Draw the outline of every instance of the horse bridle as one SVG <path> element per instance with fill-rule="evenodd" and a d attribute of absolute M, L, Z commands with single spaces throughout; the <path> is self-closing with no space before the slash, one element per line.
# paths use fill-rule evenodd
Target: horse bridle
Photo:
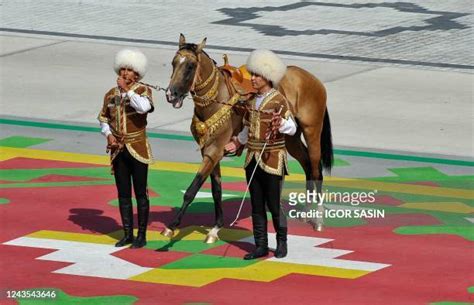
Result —
<path fill-rule="evenodd" d="M 219 72 L 217 67 L 215 63 L 213 63 L 211 72 L 205 80 L 198 83 L 200 66 L 200 53 L 197 54 L 191 50 L 187 49 L 179 49 L 176 54 L 183 58 L 194 59 L 197 63 L 196 69 L 193 80 L 189 91 L 191 94 L 192 98 L 197 105 L 202 107 L 206 107 L 210 105 L 214 102 L 218 102 L 216 99 L 218 94 L 219 76 Z M 202 95 L 198 95 L 197 92 L 200 91 L 209 85 L 213 80 L 213 84 L 211 87 L 206 93 Z"/>
<path fill-rule="evenodd" d="M 194 85 L 194 92 L 199 91 L 203 89 L 207 86 L 217 73 L 218 69 L 214 63 L 213 70 L 206 80 L 200 83 L 201 84 Z M 148 87 L 152 88 L 158 91 L 165 91 L 165 92 L 169 89 L 158 85 L 152 85 L 144 82 L 138 81 L 137 83 L 141 84 Z M 271 113 L 271 111 L 254 109 L 248 107 L 237 105 L 232 105 L 232 106 L 236 108 L 241 108 L 249 111 L 263 113 Z M 231 104 L 227 102 L 222 102 L 215 100 L 209 100 L 209 104 L 205 105 L 201 103 L 196 103 L 200 106 L 204 107 L 212 103 L 213 101 L 224 105 L 231 105 Z M 190 55 L 181 53 L 178 50 L 177 54 L 181 56 L 190 58 Z M 193 55 L 197 57 L 195 58 L 198 63 L 200 59 L 194 54 Z M 195 79 L 193 79 L 193 84 L 196 80 L 196 75 L 199 73 L 196 71 Z M 193 92 L 192 95 L 196 96 Z"/>
<path fill-rule="evenodd" d="M 162 87 L 158 85 L 152 85 L 144 82 L 138 81 L 136 82 L 138 83 L 156 90 L 159 91 L 164 91 L 166 92 L 168 88 L 166 87 Z M 198 90 L 198 91 L 205 87 L 210 81 L 213 76 L 212 74 L 204 83 L 200 84 L 199 85 L 200 88 L 194 90 Z M 182 57 L 191 58 L 190 55 L 182 53 L 179 51 L 175 54 L 182 56 Z M 192 54 L 196 56 L 195 58 L 198 63 L 199 63 L 199 57 L 194 54 Z M 193 79 L 193 83 L 191 86 L 192 89 L 195 79 Z M 195 78 L 198 73 L 196 70 Z M 213 72 L 214 74 L 214 70 L 213 68 Z M 199 66 L 200 65 L 196 66 L 199 67 Z"/>
<path fill-rule="evenodd" d="M 210 75 L 202 83 L 196 84 L 199 73 L 199 54 L 191 53 L 192 51 L 184 53 L 182 50 L 178 50 L 176 54 L 182 57 L 195 59 L 197 63 L 196 71 L 189 91 L 192 95 L 191 99 L 197 98 L 203 100 L 202 102 L 193 101 L 198 105 L 202 107 L 206 107 L 214 102 L 218 102 L 215 98 L 217 97 L 218 91 L 219 76 L 218 69 L 215 63 L 213 64 L 213 68 Z M 152 85 L 144 82 L 138 81 L 138 83 L 156 90 L 159 91 L 166 91 L 169 89 L 166 87 L 162 87 L 158 85 Z M 207 92 L 202 96 L 197 95 L 196 92 L 201 90 L 208 86 L 213 79 L 215 80 L 213 85 L 208 92 Z M 226 102 L 221 104 L 227 104 Z"/>

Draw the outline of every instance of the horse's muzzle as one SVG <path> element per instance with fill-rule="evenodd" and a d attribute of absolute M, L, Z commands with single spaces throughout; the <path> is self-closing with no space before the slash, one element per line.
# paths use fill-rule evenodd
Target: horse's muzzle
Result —
<path fill-rule="evenodd" d="M 169 88 L 166 92 L 166 98 L 169 103 L 171 103 L 174 108 L 177 109 L 181 108 L 183 104 L 184 96 L 177 96 L 174 92 L 173 94 Z"/>

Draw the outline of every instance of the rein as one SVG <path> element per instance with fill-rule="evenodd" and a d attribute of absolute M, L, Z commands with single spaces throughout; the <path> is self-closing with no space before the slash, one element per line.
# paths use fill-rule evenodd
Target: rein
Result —
<path fill-rule="evenodd" d="M 137 83 L 141 84 L 147 87 L 149 87 L 158 91 L 160 91 L 161 90 L 166 92 L 167 88 L 161 87 L 158 85 L 153 85 L 146 83 L 138 81 Z"/>

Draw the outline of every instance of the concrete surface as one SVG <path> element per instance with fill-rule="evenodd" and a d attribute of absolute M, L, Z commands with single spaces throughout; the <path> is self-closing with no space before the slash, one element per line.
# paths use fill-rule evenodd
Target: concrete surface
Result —
<path fill-rule="evenodd" d="M 473 157 L 473 55 L 468 46 L 473 38 L 470 15 L 461 15 L 472 10 L 466 1 L 454 1 L 442 4 L 435 1 L 412 1 L 404 6 L 392 1 L 383 2 L 372 1 L 376 12 L 358 2 L 345 1 L 334 4 L 333 9 L 320 3 L 299 7 L 283 1 L 264 2 L 200 2 L 197 6 L 145 1 L 106 1 L 99 4 L 88 1 L 26 1 L 21 3 L 4 1 L 0 35 L 1 97 L 0 115 L 57 121 L 94 124 L 105 92 L 114 85 L 115 79 L 112 64 L 115 52 L 126 46 L 140 47 L 149 58 L 149 71 L 144 81 L 166 87 L 172 70 L 170 64 L 175 51 L 179 32 L 184 32 L 190 42 L 199 42 L 202 37 L 208 36 L 208 52 L 218 63 L 222 63 L 222 53 L 228 53 L 232 64 L 239 65 L 244 63 L 249 51 L 254 48 L 271 48 L 279 52 L 286 63 L 303 67 L 317 76 L 325 83 L 328 91 L 328 107 L 331 115 L 334 141 L 336 145 L 356 148 L 398 150 L 416 153 L 426 153 L 465 157 Z M 174 132 L 188 132 L 192 111 L 192 102 L 188 99 L 182 109 L 176 111 L 166 102 L 163 92 L 153 92 L 157 110 L 150 118 L 149 127 Z M 375 12 L 373 23 L 354 23 L 351 31 L 300 35 L 291 34 L 288 29 L 299 30 L 310 27 L 320 31 L 324 27 L 321 22 L 309 23 L 314 14 L 324 12 L 335 18 L 333 23 L 327 20 L 327 27 L 342 30 L 351 28 L 347 19 Z M 274 20 L 273 26 L 281 26 L 281 31 L 261 31 L 239 24 L 216 24 L 216 20 L 240 7 L 246 14 L 256 13 L 263 25 Z M 150 9 L 146 25 L 138 29 L 122 22 L 144 8 Z M 423 27 L 431 22 L 432 14 L 446 17 L 436 28 Z M 451 45 L 442 47 L 437 41 L 450 32 Z M 12 18 L 12 14 L 20 12 L 28 18 Z M 111 14 L 120 12 L 123 19 L 114 20 Z M 426 50 L 425 45 L 430 46 L 430 57 L 422 57 Z M 283 11 L 294 18 L 282 21 Z M 270 19 L 270 12 L 274 12 L 279 19 Z M 397 27 L 408 27 L 405 31 L 396 32 Z M 383 30 L 392 31 L 390 35 L 378 33 Z M 345 55 L 329 57 L 323 54 L 337 55 L 345 51 Z M 187 21 L 178 26 L 176 18 Z M 415 34 L 417 41 L 407 40 Z M 207 15 L 200 15 L 205 9 L 209 10 Z M 379 49 L 385 40 L 384 52 Z M 397 41 L 398 47 L 393 47 L 393 41 Z M 390 22 L 382 21 L 384 15 Z"/>

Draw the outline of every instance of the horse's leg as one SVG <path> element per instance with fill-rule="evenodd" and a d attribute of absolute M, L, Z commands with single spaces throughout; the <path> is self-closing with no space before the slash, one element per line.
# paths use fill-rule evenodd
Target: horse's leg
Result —
<path fill-rule="evenodd" d="M 215 160 L 219 160 L 221 159 L 214 158 L 209 155 L 205 154 L 202 161 L 201 167 L 190 185 L 187 189 L 183 197 L 183 202 L 181 207 L 174 219 L 161 233 L 163 235 L 171 238 L 174 234 L 174 230 L 178 227 L 185 212 L 188 207 L 194 199 L 197 193 L 207 178 L 214 167 L 216 162 Z"/>
<path fill-rule="evenodd" d="M 220 167 L 220 163 L 218 162 L 211 173 L 212 194 L 214 202 L 215 208 L 215 222 L 214 226 L 206 236 L 205 243 L 214 243 L 219 239 L 218 234 L 219 230 L 223 227 L 223 221 L 222 198 L 221 175 Z"/>
<path fill-rule="evenodd" d="M 325 208 L 322 201 L 320 202 L 321 199 L 320 194 L 322 194 L 323 177 L 323 173 L 322 166 L 320 163 L 318 169 L 319 175 L 315 182 L 316 190 L 317 195 L 318 193 L 318 198 L 317 211 L 319 216 L 316 219 L 316 223 L 314 227 L 314 229 L 318 231 L 322 231 L 323 230 L 324 218 Z"/>
<path fill-rule="evenodd" d="M 317 128 L 316 126 L 308 126 L 303 129 L 304 136 L 308 147 L 309 156 L 311 163 L 312 176 L 315 180 L 316 188 L 319 195 L 322 191 L 322 183 L 323 175 L 322 177 L 321 158 L 321 142 L 320 144 L 321 127 Z M 324 209 L 323 203 L 318 200 L 317 209 L 317 214 L 316 221 L 314 229 L 318 231 L 322 231 L 323 227 Z"/>
<path fill-rule="evenodd" d="M 307 147 L 305 146 L 301 139 L 301 130 L 299 130 L 292 136 L 286 136 L 285 139 L 286 146 L 288 153 L 298 161 L 302 167 L 305 173 L 307 183 L 313 178 L 312 174 L 311 163 Z M 307 184 L 307 189 L 313 189 L 314 183 L 310 184 Z"/>
<path fill-rule="evenodd" d="M 311 193 L 314 191 L 315 185 L 315 179 L 313 176 L 311 161 L 309 155 L 307 147 L 304 144 L 301 139 L 301 130 L 298 130 L 294 136 L 286 136 L 285 138 L 286 146 L 288 153 L 298 161 L 302 167 L 305 173 L 306 183 L 306 190 Z M 304 208 L 308 210 L 311 204 L 307 202 Z M 309 220 L 305 218 L 304 221 L 306 222 Z"/>

